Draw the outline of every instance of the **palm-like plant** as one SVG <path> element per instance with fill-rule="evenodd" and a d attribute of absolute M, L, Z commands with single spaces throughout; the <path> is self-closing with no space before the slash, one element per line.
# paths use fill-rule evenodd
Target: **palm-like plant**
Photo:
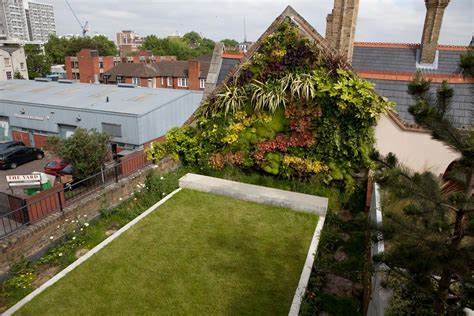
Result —
<path fill-rule="evenodd" d="M 313 99 L 316 95 L 316 85 L 312 75 L 304 73 L 294 75 L 294 80 L 292 81 L 290 86 L 290 90 L 292 97 L 297 96 L 295 97 L 302 98 L 308 100 Z"/>
<path fill-rule="evenodd" d="M 254 110 L 259 111 L 266 109 L 271 112 L 275 112 L 278 108 L 280 106 L 286 107 L 287 99 L 286 94 L 285 81 L 276 81 L 272 80 L 265 83 L 254 79 L 250 86 L 253 92 L 252 95 L 252 101 L 254 104 Z"/>
<path fill-rule="evenodd" d="M 242 108 L 247 100 L 247 95 L 245 89 L 238 86 L 234 84 L 229 86 L 225 84 L 223 91 L 216 95 L 216 100 L 214 104 L 214 110 L 218 111 L 223 109 L 225 114 L 229 112 L 234 113 Z"/>

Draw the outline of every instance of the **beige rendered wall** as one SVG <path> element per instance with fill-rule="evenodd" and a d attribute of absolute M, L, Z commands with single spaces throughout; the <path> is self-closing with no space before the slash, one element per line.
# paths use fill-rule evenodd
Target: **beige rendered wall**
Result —
<path fill-rule="evenodd" d="M 420 172 L 428 170 L 437 175 L 444 173 L 447 167 L 451 162 L 459 157 L 459 154 L 455 152 L 439 141 L 432 139 L 430 133 L 407 131 L 400 128 L 390 117 L 383 115 L 380 119 L 375 129 L 376 147 L 381 154 L 385 155 L 391 152 L 395 154 L 400 162 L 411 169 Z"/>

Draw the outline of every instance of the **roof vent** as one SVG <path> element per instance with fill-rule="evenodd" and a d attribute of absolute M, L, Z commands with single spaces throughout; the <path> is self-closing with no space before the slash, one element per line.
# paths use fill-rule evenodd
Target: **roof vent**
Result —
<path fill-rule="evenodd" d="M 117 86 L 123 88 L 136 88 L 136 85 L 135 84 L 119 83 L 118 82 Z"/>
<path fill-rule="evenodd" d="M 33 80 L 40 82 L 49 82 L 52 80 L 49 78 L 41 77 L 37 77 Z"/>
<path fill-rule="evenodd" d="M 71 84 L 75 82 L 73 80 L 61 79 L 57 81 L 59 82 L 57 83 L 67 84 Z"/>

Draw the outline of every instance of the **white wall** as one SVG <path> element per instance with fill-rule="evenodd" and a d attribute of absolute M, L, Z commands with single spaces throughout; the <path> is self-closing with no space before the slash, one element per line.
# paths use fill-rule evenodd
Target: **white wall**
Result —
<path fill-rule="evenodd" d="M 15 51 L 11 54 L 10 54 L 0 48 L 0 80 L 7 80 L 6 72 L 8 71 L 12 73 L 12 79 L 16 73 L 14 72 L 19 72 L 23 77 L 24 79 L 28 79 L 28 74 L 26 60 L 25 52 L 23 47 L 20 47 Z M 9 65 L 5 65 L 5 58 L 9 59 Z"/>
<path fill-rule="evenodd" d="M 415 171 L 421 172 L 428 170 L 437 175 L 444 173 L 449 164 L 454 160 L 461 156 L 442 143 L 436 140 L 432 139 L 430 134 L 421 132 L 407 131 L 400 128 L 390 117 L 383 115 L 380 119 L 375 129 L 376 142 L 376 146 L 378 150 L 382 155 L 386 155 L 390 152 L 394 153 L 400 162 Z"/>

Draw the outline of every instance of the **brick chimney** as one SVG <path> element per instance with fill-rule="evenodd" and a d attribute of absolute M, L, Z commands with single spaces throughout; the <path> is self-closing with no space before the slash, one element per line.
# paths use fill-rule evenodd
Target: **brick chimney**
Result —
<path fill-rule="evenodd" d="M 334 0 L 334 7 L 331 13 L 327 16 L 326 37 L 332 47 L 347 57 L 350 62 L 352 60 L 353 48 L 359 4 L 359 0 Z"/>
<path fill-rule="evenodd" d="M 441 28 L 444 12 L 450 1 L 451 0 L 425 0 L 425 5 L 427 9 L 425 19 L 422 38 L 421 45 L 421 54 L 420 63 L 427 64 L 434 64 L 437 49 L 439 36 Z"/>
<path fill-rule="evenodd" d="M 200 70 L 200 64 L 198 60 L 189 60 L 188 63 L 188 85 L 190 90 L 200 90 L 199 80 Z"/>
<path fill-rule="evenodd" d="M 80 80 L 81 83 L 98 83 L 98 78 L 100 73 L 99 64 L 99 58 L 97 50 L 85 49 L 81 49 L 81 51 L 77 53 L 78 64 L 79 68 Z"/>

